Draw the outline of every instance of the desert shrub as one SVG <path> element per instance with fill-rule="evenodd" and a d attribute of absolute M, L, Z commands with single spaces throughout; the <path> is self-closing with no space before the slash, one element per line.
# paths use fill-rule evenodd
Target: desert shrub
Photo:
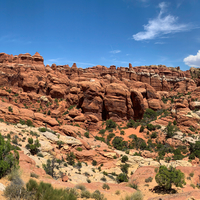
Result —
<path fill-rule="evenodd" d="M 121 173 L 117 176 L 116 181 L 119 183 L 124 182 L 128 182 L 128 178 L 126 174 L 125 173 Z"/>
<path fill-rule="evenodd" d="M 105 183 L 107 180 L 105 176 L 104 175 L 100 180 L 104 181 Z"/>
<path fill-rule="evenodd" d="M 91 181 L 88 177 L 87 179 L 87 183 L 91 183 Z"/>
<path fill-rule="evenodd" d="M 77 147 L 76 150 L 78 151 L 82 151 L 82 148 L 81 147 Z"/>
<path fill-rule="evenodd" d="M 8 180 L 11 181 L 19 179 L 21 175 L 21 172 L 18 167 L 17 168 L 13 168 L 7 176 Z"/>
<path fill-rule="evenodd" d="M 84 135 L 86 138 L 89 138 L 89 132 L 85 132 Z"/>
<path fill-rule="evenodd" d="M 26 145 L 26 148 L 30 150 L 31 154 L 34 155 L 38 153 L 39 149 L 38 148 L 42 145 L 38 142 L 40 141 L 37 139 L 34 141 L 34 145 L 33 143 L 33 139 L 32 138 L 28 138 L 28 143 L 30 143 Z"/>
<path fill-rule="evenodd" d="M 11 182 L 10 185 L 9 185 L 5 188 L 4 193 L 5 197 L 7 197 L 9 199 L 20 199 L 26 196 L 26 191 L 24 187 L 23 181 L 19 178 L 17 182 L 16 180 Z"/>
<path fill-rule="evenodd" d="M 125 134 L 124 130 L 121 130 L 120 133 L 120 135 L 124 135 Z"/>
<path fill-rule="evenodd" d="M 151 124 L 147 124 L 147 129 L 150 131 L 157 129 L 155 128 L 157 127 Z"/>
<path fill-rule="evenodd" d="M 157 132 L 153 132 L 150 137 L 152 138 L 156 138 L 157 136 Z"/>
<path fill-rule="evenodd" d="M 101 194 L 99 190 L 95 190 L 92 194 L 92 195 L 90 196 L 96 200 L 106 200 L 106 199 L 103 194 Z"/>
<path fill-rule="evenodd" d="M 195 176 L 194 175 L 194 172 L 192 172 L 188 175 L 191 177 Z"/>
<path fill-rule="evenodd" d="M 59 141 L 61 140 L 57 141 L 58 148 L 60 149 L 64 143 L 62 142 L 64 141 Z"/>
<path fill-rule="evenodd" d="M 109 135 L 107 137 L 107 143 L 111 142 L 109 141 L 116 135 L 113 133 L 109 133 Z"/>
<path fill-rule="evenodd" d="M 56 189 L 53 188 L 51 184 L 47 183 L 41 182 L 38 184 L 35 180 L 31 179 L 30 179 L 28 183 L 26 185 L 26 189 L 27 193 L 31 194 L 33 198 L 31 199 L 44 200 L 76 200 L 77 198 L 76 194 L 74 194 L 72 190 Z"/>
<path fill-rule="evenodd" d="M 120 195 L 120 190 L 118 190 L 114 193 L 117 195 Z"/>
<path fill-rule="evenodd" d="M 145 128 L 142 124 L 142 126 L 140 128 L 139 132 L 143 132 Z"/>
<path fill-rule="evenodd" d="M 41 132 L 46 132 L 48 130 L 44 127 L 37 129 Z"/>
<path fill-rule="evenodd" d="M 40 176 L 38 175 L 33 172 L 31 172 L 30 177 L 37 178 Z"/>
<path fill-rule="evenodd" d="M 157 113 L 153 110 L 148 108 L 148 110 L 147 108 L 143 116 L 143 117 L 147 123 L 151 121 L 156 120 L 157 116 Z"/>
<path fill-rule="evenodd" d="M 31 120 L 27 120 L 26 123 L 26 125 L 31 127 L 32 125 L 33 127 L 33 124 Z"/>
<path fill-rule="evenodd" d="M 69 110 L 74 109 L 72 108 L 76 107 L 76 105 L 72 105 L 67 109 Z"/>
<path fill-rule="evenodd" d="M 124 162 L 128 161 L 128 156 L 124 155 L 125 156 L 122 156 L 121 162 L 126 163 Z"/>
<path fill-rule="evenodd" d="M 137 128 L 138 127 L 140 123 L 138 122 L 136 122 L 133 120 L 131 118 L 127 124 L 127 127 L 130 128 Z"/>
<path fill-rule="evenodd" d="M 96 166 L 97 165 L 97 161 L 95 160 L 93 160 L 92 163 L 93 166 Z"/>
<path fill-rule="evenodd" d="M 163 104 L 164 102 L 166 104 L 168 100 L 168 98 L 162 97 Z"/>
<path fill-rule="evenodd" d="M 101 129 L 99 132 L 99 134 L 104 135 L 106 131 L 105 129 Z"/>
<path fill-rule="evenodd" d="M 165 131 L 167 135 L 166 134 L 166 138 L 172 138 L 175 134 L 175 133 L 177 130 L 177 126 L 171 124 L 173 123 L 169 122 L 167 126 L 164 131 Z"/>
<path fill-rule="evenodd" d="M 110 188 L 108 184 L 104 183 L 102 187 L 104 189 L 109 190 Z"/>
<path fill-rule="evenodd" d="M 189 146 L 190 153 L 189 159 L 190 157 L 190 159 L 194 159 L 194 157 L 200 158 L 200 141 L 196 141 L 195 144 L 190 143 L 190 148 Z"/>
<path fill-rule="evenodd" d="M 137 190 L 138 190 L 138 181 L 137 183 L 135 178 L 131 183 L 128 184 L 128 186 Z"/>
<path fill-rule="evenodd" d="M 117 149 L 118 150 L 123 150 L 127 148 L 127 142 L 122 140 L 124 139 L 123 138 L 118 136 L 117 136 L 113 139 L 112 143 L 113 147 Z"/>
<path fill-rule="evenodd" d="M 68 164 L 70 165 L 74 165 L 75 163 L 75 156 L 73 152 L 71 152 L 67 154 L 67 158 L 66 159 Z"/>
<path fill-rule="evenodd" d="M 55 164 L 56 160 L 55 159 L 49 160 L 51 159 L 48 159 L 46 164 L 44 164 L 42 165 L 44 170 L 45 170 L 46 173 L 53 177 L 54 177 L 54 172 Z"/>
<path fill-rule="evenodd" d="M 106 121 L 106 129 L 116 128 L 117 124 L 111 119 L 107 120 Z"/>
<path fill-rule="evenodd" d="M 91 193 L 87 190 L 82 190 L 81 193 L 81 198 L 86 198 L 86 199 L 91 197 Z"/>
<path fill-rule="evenodd" d="M 86 187 L 82 184 L 78 184 L 74 187 L 77 189 L 80 189 L 81 191 L 86 190 Z"/>
<path fill-rule="evenodd" d="M 147 183 L 152 182 L 153 178 L 152 177 L 148 177 L 150 178 L 145 179 L 146 184 Z"/>
<path fill-rule="evenodd" d="M 169 168 L 169 169 L 165 166 L 160 166 L 159 169 L 158 173 L 156 175 L 155 179 L 159 186 L 163 187 L 166 190 L 170 190 L 173 184 L 177 187 L 183 187 L 184 184 L 186 184 L 184 179 L 184 175 L 181 171 L 176 169 L 172 167 Z"/>
<path fill-rule="evenodd" d="M 19 122 L 20 124 L 25 125 L 26 124 L 25 120 L 20 119 Z"/>
<path fill-rule="evenodd" d="M 121 199 L 124 200 L 143 200 L 143 193 L 142 195 L 141 191 L 137 191 L 131 195 L 126 195 L 125 198 Z"/>
<path fill-rule="evenodd" d="M 173 153 L 174 153 L 173 160 L 182 160 L 184 157 L 181 153 L 180 149 L 175 149 Z"/>
<path fill-rule="evenodd" d="M 190 130 L 193 132 L 195 132 L 195 128 L 192 126 L 190 126 L 189 129 Z"/>
<path fill-rule="evenodd" d="M 10 106 L 9 105 L 8 110 L 9 112 L 13 112 L 13 108 Z"/>
<path fill-rule="evenodd" d="M 105 143 L 105 138 L 101 137 L 95 136 L 95 139 Z"/>
<path fill-rule="evenodd" d="M 12 146 L 9 140 L 5 141 L 2 135 L 0 133 L 0 178 L 1 178 L 10 172 L 13 167 L 13 169 L 17 168 L 19 161 L 19 154 Z M 14 150 L 11 154 L 11 149 L 12 151 L 14 149 Z"/>
<path fill-rule="evenodd" d="M 43 157 L 45 156 L 41 153 L 38 153 L 37 156 L 39 157 Z"/>

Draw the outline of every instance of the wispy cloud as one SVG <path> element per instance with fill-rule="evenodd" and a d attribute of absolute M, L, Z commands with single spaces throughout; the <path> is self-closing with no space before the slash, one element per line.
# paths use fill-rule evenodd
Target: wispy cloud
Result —
<path fill-rule="evenodd" d="M 147 40 L 154 39 L 162 35 L 179 32 L 186 31 L 187 31 L 193 28 L 191 25 L 187 24 L 179 24 L 178 21 L 178 17 L 173 16 L 169 14 L 170 15 L 163 16 L 163 15 L 166 11 L 167 7 L 167 3 L 163 2 L 162 1 L 159 5 L 160 11 L 157 17 L 148 21 L 148 24 L 144 25 L 144 31 L 140 32 L 136 33 L 138 34 L 133 35 L 133 39 L 137 41 Z"/>
<path fill-rule="evenodd" d="M 183 59 L 185 60 L 182 60 L 186 63 L 185 64 L 191 67 L 200 67 L 200 51 L 199 49 L 196 55 L 190 55 L 187 57 Z"/>
<path fill-rule="evenodd" d="M 122 51 L 120 50 L 113 50 L 111 51 L 110 52 L 110 53 L 115 54 L 120 53 Z"/>
<path fill-rule="evenodd" d="M 0 42 L 5 43 L 15 43 L 25 45 L 33 43 L 32 42 L 28 40 L 23 40 L 18 37 L 14 36 L 10 34 L 11 35 L 6 35 L 0 36 Z"/>
<path fill-rule="evenodd" d="M 155 44 L 160 44 L 161 45 L 166 43 L 164 42 L 155 42 Z"/>
<path fill-rule="evenodd" d="M 182 4 L 184 1 L 185 0 L 177 0 L 177 8 L 179 8 Z"/>

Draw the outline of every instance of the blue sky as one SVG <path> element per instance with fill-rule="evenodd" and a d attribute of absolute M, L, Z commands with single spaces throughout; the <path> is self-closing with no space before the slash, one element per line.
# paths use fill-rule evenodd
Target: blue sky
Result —
<path fill-rule="evenodd" d="M 200 4 L 200 0 L 172 0 L 168 1 L 152 0 L 59 0 L 0 0 L 0 52 L 16 55 L 22 53 L 29 53 L 32 55 L 37 51 L 43 56 L 46 64 L 56 63 L 58 65 L 68 64 L 71 66 L 75 61 L 78 67 L 85 68 L 100 64 L 108 67 L 112 65 L 128 67 L 129 61 L 134 66 L 148 65 L 153 64 L 162 64 L 175 67 L 180 66 L 182 70 L 186 70 L 192 67 L 200 67 L 200 17 L 199 12 Z"/>

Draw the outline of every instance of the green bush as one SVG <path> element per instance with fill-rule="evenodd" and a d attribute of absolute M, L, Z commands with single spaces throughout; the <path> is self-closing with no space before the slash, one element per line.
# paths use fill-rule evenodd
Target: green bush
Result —
<path fill-rule="evenodd" d="M 48 130 L 44 127 L 37 129 L 41 132 L 46 132 Z"/>
<path fill-rule="evenodd" d="M 125 173 L 121 173 L 117 176 L 116 181 L 119 183 L 124 182 L 128 182 L 128 178 L 126 174 Z"/>
<path fill-rule="evenodd" d="M 31 120 L 27 120 L 26 122 L 27 126 L 28 126 L 32 127 L 33 125 L 32 121 Z"/>
<path fill-rule="evenodd" d="M 86 187 L 82 184 L 77 184 L 75 187 L 76 189 L 80 189 L 82 191 L 86 190 Z"/>
<path fill-rule="evenodd" d="M 71 152 L 67 154 L 67 158 L 66 159 L 68 164 L 70 165 L 74 165 L 75 163 L 75 158 L 76 158 L 73 152 Z"/>
<path fill-rule="evenodd" d="M 69 110 L 74 109 L 72 108 L 76 107 L 76 105 L 72 105 L 67 109 Z"/>
<path fill-rule="evenodd" d="M 40 176 L 38 175 L 33 172 L 31 172 L 30 177 L 37 178 Z"/>
<path fill-rule="evenodd" d="M 90 192 L 87 190 L 82 190 L 81 193 L 81 198 L 90 198 L 91 196 Z"/>
<path fill-rule="evenodd" d="M 97 161 L 95 160 L 93 160 L 92 163 L 93 166 L 96 166 L 97 165 Z"/>
<path fill-rule="evenodd" d="M 170 190 L 173 184 L 177 187 L 183 187 L 184 184 L 186 184 L 184 179 L 184 175 L 181 171 L 176 169 L 172 167 L 169 168 L 169 169 L 165 166 L 160 166 L 159 171 L 156 175 L 155 179 L 159 186 L 163 187 L 166 190 Z"/>
<path fill-rule="evenodd" d="M 145 179 L 146 184 L 147 183 L 152 182 L 153 178 L 152 177 L 148 177 L 150 178 Z"/>
<path fill-rule="evenodd" d="M 127 127 L 130 128 L 137 128 L 139 125 L 139 123 L 134 121 L 135 120 L 130 119 L 128 123 L 127 122 Z"/>
<path fill-rule="evenodd" d="M 109 190 L 110 188 L 108 184 L 104 183 L 102 187 L 104 189 L 105 189 Z"/>
<path fill-rule="evenodd" d="M 142 195 L 141 191 L 137 191 L 131 195 L 126 195 L 126 197 L 121 200 L 143 200 L 143 193 Z"/>
<path fill-rule="evenodd" d="M 171 122 L 170 121 L 165 129 L 166 135 L 167 133 L 166 138 L 171 138 L 176 134 L 174 133 L 178 130 L 176 126 L 174 124 L 173 126 Z"/>
<path fill-rule="evenodd" d="M 82 148 L 81 147 L 77 147 L 76 150 L 78 151 L 82 151 Z"/>
<path fill-rule="evenodd" d="M 61 140 L 57 141 L 58 148 L 60 149 L 64 143 L 62 142 L 64 141 L 59 141 Z"/>
<path fill-rule="evenodd" d="M 151 124 L 147 124 L 147 129 L 150 131 L 157 129 L 155 128 L 157 127 Z"/>
<path fill-rule="evenodd" d="M 13 108 L 10 106 L 9 105 L 8 110 L 9 112 L 13 112 Z"/>
<path fill-rule="evenodd" d="M 122 172 L 126 174 L 128 173 L 129 164 L 125 163 L 126 164 L 121 164 L 120 167 Z"/>
<path fill-rule="evenodd" d="M 99 134 L 104 135 L 106 131 L 105 129 L 101 129 L 99 132 Z"/>
<path fill-rule="evenodd" d="M 157 138 L 157 132 L 153 132 L 151 135 L 151 138 Z"/>
<path fill-rule="evenodd" d="M 121 162 L 126 163 L 124 162 L 128 161 L 128 156 L 124 155 L 125 156 L 122 156 Z"/>
<path fill-rule="evenodd" d="M 157 114 L 154 110 L 147 108 L 143 116 L 144 120 L 145 118 L 147 122 L 148 120 L 149 122 L 155 120 L 156 120 L 157 116 Z"/>
<path fill-rule="evenodd" d="M 12 145 L 11 145 L 9 140 L 5 141 L 2 135 L 0 133 L 0 178 L 1 178 L 11 171 L 12 167 L 14 169 L 18 166 L 19 160 L 19 154 L 15 149 L 11 154 L 11 150 L 13 150 L 13 149 Z"/>
<path fill-rule="evenodd" d="M 142 126 L 140 128 L 139 132 L 143 132 L 145 128 L 142 124 Z"/>
<path fill-rule="evenodd" d="M 111 119 L 107 120 L 106 121 L 106 129 L 116 128 L 117 124 Z"/>
<path fill-rule="evenodd" d="M 46 164 L 44 164 L 42 165 L 44 170 L 45 170 L 46 173 L 53 177 L 54 177 L 54 172 L 55 164 L 56 160 L 55 159 L 49 160 L 51 159 L 48 159 Z"/>
<path fill-rule="evenodd" d="M 30 150 L 31 154 L 34 155 L 38 153 L 39 149 L 38 148 L 42 145 L 40 144 L 38 139 L 35 140 L 34 145 L 33 143 L 33 139 L 32 138 L 28 138 L 28 143 L 30 143 L 26 145 L 26 148 Z"/>
<path fill-rule="evenodd" d="M 101 194 L 99 190 L 96 190 L 92 193 L 91 198 L 94 198 L 96 200 L 106 200 L 106 199 L 103 194 Z"/>
<path fill-rule="evenodd" d="M 89 138 L 89 132 L 85 132 L 84 135 L 86 138 Z"/>
<path fill-rule="evenodd" d="M 41 182 L 38 184 L 35 180 L 31 179 L 30 179 L 28 183 L 26 185 L 26 189 L 27 193 L 32 194 L 33 199 L 42 200 L 76 200 L 77 198 L 77 197 L 72 191 L 72 190 L 56 189 L 53 188 L 51 184 L 47 183 Z"/>
<path fill-rule="evenodd" d="M 117 136 L 113 139 L 112 143 L 113 147 L 117 149 L 118 150 L 123 150 L 127 148 L 127 142 L 122 140 L 124 139 L 123 138 L 118 136 Z"/>

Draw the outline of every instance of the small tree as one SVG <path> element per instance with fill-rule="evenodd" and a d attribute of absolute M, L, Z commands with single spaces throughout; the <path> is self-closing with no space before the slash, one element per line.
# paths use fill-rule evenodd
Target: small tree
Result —
<path fill-rule="evenodd" d="M 75 156 L 73 152 L 69 152 L 71 153 L 67 154 L 67 158 L 66 159 L 69 165 L 74 165 L 75 163 Z"/>
<path fill-rule="evenodd" d="M 175 133 L 177 130 L 177 126 L 171 124 L 173 123 L 169 122 L 165 130 L 166 134 L 167 134 L 166 137 L 167 138 L 172 138 L 175 134 Z"/>
<path fill-rule="evenodd" d="M 43 167 L 46 173 L 53 177 L 54 177 L 54 169 L 56 166 L 55 167 L 56 159 L 55 158 L 51 160 L 49 159 L 48 159 L 46 164 L 43 164 Z"/>
<path fill-rule="evenodd" d="M 32 138 L 28 138 L 28 143 L 30 143 L 25 146 L 27 147 L 25 148 L 30 149 L 31 154 L 34 155 L 38 153 L 39 149 L 38 148 L 42 145 L 40 144 L 38 139 L 35 140 L 34 145 L 33 143 L 33 139 Z"/>
<path fill-rule="evenodd" d="M 60 149 L 64 143 L 62 142 L 64 141 L 59 141 L 61 140 L 57 141 L 58 148 Z"/>
<path fill-rule="evenodd" d="M 106 129 L 116 128 L 117 124 L 111 119 L 110 119 L 106 121 Z"/>
<path fill-rule="evenodd" d="M 186 184 L 184 178 L 184 174 L 179 170 L 174 169 L 176 168 L 170 167 L 169 169 L 165 166 L 160 166 L 159 171 L 156 175 L 155 179 L 159 186 L 163 187 L 164 189 L 169 190 L 171 189 L 173 183 L 176 187 L 182 187 Z"/>

